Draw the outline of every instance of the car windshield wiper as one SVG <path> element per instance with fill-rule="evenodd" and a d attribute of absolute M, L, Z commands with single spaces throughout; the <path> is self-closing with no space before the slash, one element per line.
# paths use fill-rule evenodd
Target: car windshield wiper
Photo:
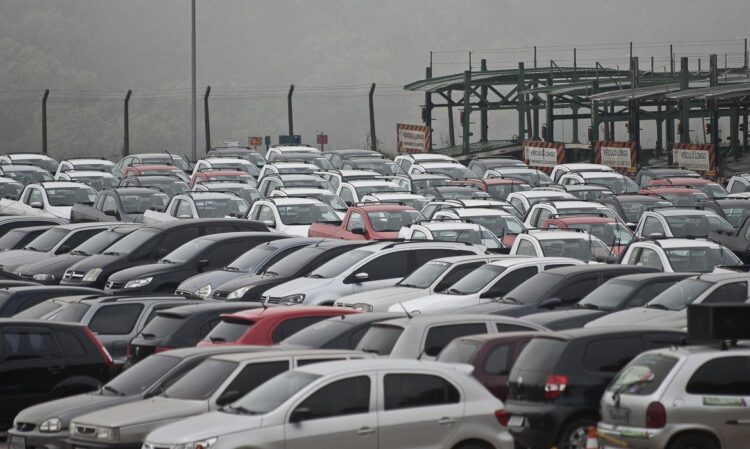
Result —
<path fill-rule="evenodd" d="M 225 271 L 234 272 L 239 272 L 240 270 L 239 268 L 231 266 L 227 266 L 223 268 Z"/>
<path fill-rule="evenodd" d="M 660 304 L 656 303 L 658 304 L 648 304 L 645 306 L 646 308 L 662 310 L 670 310 L 667 306 Z"/>
<path fill-rule="evenodd" d="M 599 310 L 601 308 L 597 305 L 592 303 L 578 303 L 574 305 L 574 308 L 578 308 L 595 310 Z"/>
<path fill-rule="evenodd" d="M 209 340 L 213 343 L 215 343 L 226 342 L 226 339 L 222 337 L 213 337 L 209 336 Z"/>
<path fill-rule="evenodd" d="M 219 409 L 221 411 L 229 413 L 247 415 L 255 415 L 259 413 L 241 406 L 227 405 Z"/>
<path fill-rule="evenodd" d="M 121 255 L 121 253 L 113 251 L 107 251 L 100 254 L 107 255 L 115 255 L 113 256 Z"/>
<path fill-rule="evenodd" d="M 112 387 L 108 385 L 104 385 L 102 388 L 103 390 L 108 391 L 116 395 L 121 396 L 125 396 L 125 394 Z"/>
<path fill-rule="evenodd" d="M 271 271 L 265 271 L 265 273 L 264 274 L 276 277 L 277 275 L 278 277 L 278 273 Z"/>
<path fill-rule="evenodd" d="M 450 288 L 445 292 L 449 294 L 461 295 L 465 295 L 466 293 L 463 292 L 454 288 Z"/>
<path fill-rule="evenodd" d="M 162 259 L 160 262 L 160 263 L 169 264 L 176 264 L 176 262 L 166 259 Z"/>
<path fill-rule="evenodd" d="M 502 298 L 498 298 L 498 302 L 509 304 L 520 304 L 520 303 L 516 298 L 510 297 L 500 297 Z"/>
<path fill-rule="evenodd" d="M 27 250 L 29 250 L 39 252 L 40 250 L 36 248 L 29 246 L 27 246 L 22 249 Z"/>
<path fill-rule="evenodd" d="M 155 334 L 151 333 L 141 332 L 141 336 L 148 339 L 155 338 L 156 336 Z"/>
<path fill-rule="evenodd" d="M 321 278 L 323 278 L 325 277 L 319 274 L 311 274 L 306 277 L 311 278 L 317 279 Z"/>
<path fill-rule="evenodd" d="M 417 288 L 424 288 L 422 287 L 417 285 L 404 283 L 399 283 L 395 285 L 400 287 Z"/>
<path fill-rule="evenodd" d="M 362 348 L 361 351 L 367 353 L 379 355 L 381 355 L 380 351 L 379 351 L 375 349 Z"/>

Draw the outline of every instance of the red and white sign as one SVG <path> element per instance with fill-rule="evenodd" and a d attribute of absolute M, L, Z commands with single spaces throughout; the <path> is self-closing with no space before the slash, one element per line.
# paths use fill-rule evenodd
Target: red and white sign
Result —
<path fill-rule="evenodd" d="M 430 147 L 431 131 L 430 127 L 418 125 L 397 124 L 397 151 L 400 153 L 424 153 L 428 152 Z"/>
<path fill-rule="evenodd" d="M 595 144 L 595 163 L 608 166 L 620 172 L 636 173 L 637 169 L 637 144 L 634 142 L 598 141 Z"/>
<path fill-rule="evenodd" d="M 527 140 L 523 142 L 523 159 L 530 167 L 538 169 L 549 174 L 556 165 L 564 163 L 565 153 L 565 145 L 560 143 L 539 141 L 533 141 Z"/>
<path fill-rule="evenodd" d="M 673 163 L 679 167 L 714 175 L 716 167 L 716 153 L 715 146 L 711 144 L 685 144 L 677 143 L 673 145 Z"/>
<path fill-rule="evenodd" d="M 250 136 L 252 137 L 248 137 L 248 146 L 258 149 L 256 148 L 260 146 L 263 144 L 263 138 L 258 136 Z"/>

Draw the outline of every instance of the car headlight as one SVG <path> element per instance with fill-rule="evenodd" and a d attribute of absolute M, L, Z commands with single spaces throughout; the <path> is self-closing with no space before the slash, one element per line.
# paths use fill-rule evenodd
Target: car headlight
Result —
<path fill-rule="evenodd" d="M 364 312 L 371 312 L 374 310 L 372 305 L 364 303 L 357 303 L 352 307 L 356 310 Z"/>
<path fill-rule="evenodd" d="M 101 274 L 103 270 L 101 269 L 103 268 L 93 268 L 95 269 L 90 269 L 84 276 L 82 280 L 85 282 L 95 282 Z"/>
<path fill-rule="evenodd" d="M 91 426 L 79 423 L 71 422 L 69 426 L 69 433 L 73 436 L 77 436 L 81 438 L 101 440 L 115 442 L 119 439 L 119 430 L 115 428 L 100 426 Z M 78 430 L 82 428 L 89 429 L 93 428 L 93 432 L 89 432 L 83 433 Z"/>
<path fill-rule="evenodd" d="M 137 279 L 131 280 L 126 283 L 124 287 L 125 289 L 134 288 L 138 288 L 143 287 L 149 284 L 153 279 L 153 277 L 146 277 L 148 278 Z"/>
<path fill-rule="evenodd" d="M 242 287 L 238 289 L 231 292 L 227 297 L 227 299 L 238 299 L 243 297 L 251 288 L 252 287 L 248 286 L 246 287 Z"/>
<path fill-rule="evenodd" d="M 300 304 L 304 302 L 306 295 L 304 294 L 294 294 L 296 295 L 292 295 L 286 296 L 281 298 L 281 303 L 292 304 Z"/>
<path fill-rule="evenodd" d="M 50 433 L 59 432 L 62 428 L 62 424 L 60 418 L 49 418 L 41 423 L 39 428 L 40 432 L 46 433 Z"/>
<path fill-rule="evenodd" d="M 204 299 L 209 297 L 211 295 L 212 291 L 212 286 L 209 284 L 203 286 L 194 292 L 195 295 L 199 297 Z"/>
<path fill-rule="evenodd" d="M 32 278 L 37 281 L 55 281 L 57 277 L 53 274 L 46 273 L 48 274 L 33 274 Z"/>
<path fill-rule="evenodd" d="M 114 428 L 106 427 L 96 427 L 95 434 L 96 439 L 100 440 L 113 441 L 117 441 L 119 438 L 119 433 L 118 429 Z"/>
<path fill-rule="evenodd" d="M 216 437 L 212 438 L 206 439 L 185 444 L 183 447 L 185 449 L 209 449 L 215 445 L 217 441 Z"/>

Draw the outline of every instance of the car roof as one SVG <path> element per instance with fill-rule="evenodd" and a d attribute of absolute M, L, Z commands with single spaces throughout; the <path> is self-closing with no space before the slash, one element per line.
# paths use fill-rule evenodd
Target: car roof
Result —
<path fill-rule="evenodd" d="M 77 163 L 85 163 L 92 164 L 99 163 L 103 165 L 114 165 L 114 163 L 110 161 L 105 159 L 89 158 L 70 158 L 60 162 L 64 162 L 66 161 L 74 164 Z"/>
<path fill-rule="evenodd" d="M 246 310 L 229 314 L 224 314 L 223 316 L 240 319 L 253 320 L 264 318 L 291 316 L 300 316 L 315 315 L 321 313 L 329 312 L 335 315 L 339 313 L 343 314 L 356 313 L 352 309 L 344 308 L 337 308 L 326 306 L 299 306 L 297 307 L 292 306 L 288 307 L 272 307 Z"/>
<path fill-rule="evenodd" d="M 142 229 L 168 229 L 182 227 L 186 227 L 194 225 L 228 224 L 232 225 L 243 222 L 243 220 L 232 219 L 226 219 L 218 218 L 214 219 L 206 218 L 200 218 L 196 219 L 191 219 L 169 220 L 168 221 L 152 223 Z M 247 222 L 250 220 L 244 220 Z M 64 226 L 70 226 L 69 224 Z"/>
<path fill-rule="evenodd" d="M 45 154 L 37 153 L 23 152 L 18 153 L 8 153 L 2 155 L 8 157 L 12 160 L 15 157 L 19 157 L 29 159 L 50 160 L 54 160 L 54 159 Z"/>
<path fill-rule="evenodd" d="M 516 258 L 508 258 L 494 261 L 487 264 L 502 267 L 510 267 L 521 264 L 538 263 L 567 263 L 574 259 L 563 257 L 551 257 L 547 256 L 537 257 L 532 257 L 523 256 Z"/>
<path fill-rule="evenodd" d="M 531 327 L 538 327 L 543 330 L 542 326 L 517 318 L 505 316 L 481 314 L 419 314 L 405 317 L 396 318 L 378 323 L 381 325 L 395 325 L 403 327 L 414 325 L 420 326 L 445 323 L 453 323 L 465 321 L 485 321 L 515 323 L 522 323 Z"/>
<path fill-rule="evenodd" d="M 553 200 L 546 203 L 558 209 L 581 208 L 589 208 L 606 209 L 606 206 L 599 203 L 586 201 L 557 201 Z M 539 204 L 545 204 L 544 203 L 537 203 Z"/>
<path fill-rule="evenodd" d="M 473 217 L 491 215 L 496 216 L 511 217 L 514 215 L 502 209 L 483 208 L 479 207 L 475 208 L 467 208 L 457 207 L 455 208 L 450 208 L 437 211 L 435 213 L 444 212 L 448 212 L 452 211 L 459 215 L 459 217 Z"/>
<path fill-rule="evenodd" d="M 602 164 L 582 163 L 570 163 L 558 165 L 558 167 L 563 167 L 572 170 L 592 169 L 593 170 L 614 170 Z"/>
<path fill-rule="evenodd" d="M 547 270 L 543 273 L 550 273 L 564 276 L 581 274 L 586 273 L 592 273 L 626 271 L 648 271 L 648 267 L 645 267 L 633 265 L 611 264 L 595 264 L 587 265 L 579 265 L 555 268 Z"/>
<path fill-rule="evenodd" d="M 198 237 L 194 240 L 222 241 L 240 238 L 267 237 L 271 234 L 269 232 L 257 231 L 239 231 L 235 232 L 227 232 L 211 234 L 206 235 Z"/>
<path fill-rule="evenodd" d="M 747 198 L 726 198 L 722 199 L 713 200 L 720 206 L 746 206 L 750 207 L 750 201 L 747 200 Z"/>
<path fill-rule="evenodd" d="M 173 356 L 179 358 L 187 358 L 199 356 L 210 356 L 245 352 L 252 350 L 252 346 L 234 345 L 208 345 L 210 346 L 177 348 L 169 351 L 160 353 L 159 356 Z"/>
<path fill-rule="evenodd" d="M 699 273 L 671 272 L 654 272 L 652 273 L 640 273 L 617 276 L 616 280 L 620 281 L 639 282 L 644 282 L 654 280 L 659 280 L 682 279 L 698 274 Z"/>
<path fill-rule="evenodd" d="M 348 355 L 364 357 L 363 353 L 359 351 L 339 349 L 324 349 L 302 348 L 289 348 L 281 346 L 258 346 L 254 347 L 250 346 L 251 349 L 247 352 L 219 355 L 211 357 L 211 359 L 243 363 L 259 358 L 274 357 L 279 357 L 314 356 L 327 355 L 331 356 L 336 355 Z"/>
<path fill-rule="evenodd" d="M 255 304 L 247 302 L 238 302 L 216 301 L 197 304 L 193 304 L 174 307 L 167 309 L 158 310 L 156 315 L 168 315 L 177 316 L 185 318 L 191 316 L 209 312 L 217 312 L 225 311 L 225 313 L 232 313 L 236 311 L 246 310 L 255 306 L 259 308 L 262 307 L 259 303 Z"/>
<path fill-rule="evenodd" d="M 467 341 L 478 342 L 483 344 L 496 342 L 499 341 L 513 340 L 518 338 L 542 336 L 549 334 L 551 332 L 543 331 L 518 331 L 516 332 L 507 332 L 487 334 L 480 334 L 464 336 L 456 338 L 454 341 L 458 340 Z"/>
<path fill-rule="evenodd" d="M 711 210 L 684 208 L 678 207 L 673 209 L 668 208 L 649 211 L 647 211 L 655 214 L 659 214 L 665 216 L 665 217 L 691 215 L 702 216 L 713 215 L 713 216 L 717 215 L 715 211 Z"/>
<path fill-rule="evenodd" d="M 609 197 L 616 198 L 620 203 L 631 202 L 660 202 L 667 201 L 661 198 L 658 198 L 652 195 L 634 194 L 623 194 L 619 195 L 614 195 Z"/>
<path fill-rule="evenodd" d="M 331 321 L 333 320 L 345 322 L 354 325 L 383 321 L 396 318 L 404 317 L 406 313 L 398 312 L 369 312 L 367 313 L 356 313 L 328 318 L 325 320 Z"/>
<path fill-rule="evenodd" d="M 320 205 L 324 203 L 317 199 L 312 198 L 296 197 L 287 197 L 280 196 L 264 199 L 258 201 L 269 201 L 276 205 L 281 206 L 299 205 L 312 204 L 316 204 Z"/>
<path fill-rule="evenodd" d="M 663 186 L 650 186 L 646 189 L 640 189 L 643 191 L 659 193 L 688 193 L 686 194 L 695 193 L 703 193 L 699 190 L 691 188 L 674 186 L 665 185 Z"/>
<path fill-rule="evenodd" d="M 421 195 L 409 192 L 374 192 L 368 195 L 376 198 L 389 199 L 397 199 L 401 198 L 406 199 L 415 198 L 420 199 L 424 198 L 425 199 L 427 198 Z"/>
<path fill-rule="evenodd" d="M 555 220 L 560 221 L 567 224 L 585 224 L 616 223 L 617 221 L 613 218 L 608 217 L 590 216 L 559 216 L 550 218 L 546 220 Z"/>
<path fill-rule="evenodd" d="M 86 185 L 79 182 L 61 181 L 47 181 L 38 183 L 36 183 L 45 189 L 64 188 L 91 188 Z"/>
<path fill-rule="evenodd" d="M 596 171 L 594 172 L 581 172 L 575 173 L 585 179 L 588 178 L 595 178 L 593 177 L 600 178 L 624 178 L 625 176 L 617 172 Z"/>
<path fill-rule="evenodd" d="M 127 167 L 126 169 L 135 169 L 136 171 L 147 170 L 155 170 L 176 171 L 180 171 L 177 167 L 172 165 L 156 164 L 144 164 L 142 165 L 135 165 Z"/>
<path fill-rule="evenodd" d="M 70 170 L 63 173 L 74 178 L 77 176 L 85 177 L 86 176 L 109 177 L 111 178 L 118 179 L 112 174 L 107 172 L 90 170 Z"/>
<path fill-rule="evenodd" d="M 114 224 L 111 222 L 87 222 L 83 223 L 77 223 L 63 224 L 54 227 L 69 230 L 73 230 L 93 228 L 106 228 Z"/>
<path fill-rule="evenodd" d="M 368 211 L 374 212 L 385 211 L 394 211 L 413 210 L 413 208 L 409 206 L 394 204 L 387 204 L 370 203 L 366 204 L 360 205 L 354 207 L 363 209 L 367 212 Z"/>
<path fill-rule="evenodd" d="M 563 191 L 547 190 L 532 190 L 528 191 L 513 192 L 512 194 L 521 196 L 529 198 L 550 197 L 563 198 L 575 198 L 574 196 L 568 193 Z"/>
<path fill-rule="evenodd" d="M 227 170 L 224 169 L 220 170 L 207 170 L 196 173 L 199 174 L 204 175 L 208 177 L 212 176 L 228 176 L 232 175 L 243 176 L 251 176 L 246 172 L 238 170 Z M 242 161 L 247 162 L 246 160 L 242 159 Z M 232 159 L 225 159 L 228 160 Z"/>
<path fill-rule="evenodd" d="M 702 185 L 713 183 L 713 181 L 704 178 L 696 177 L 670 177 L 668 178 L 659 178 L 652 180 L 659 182 L 667 181 L 671 184 Z"/>
<path fill-rule="evenodd" d="M 203 159 L 201 159 L 211 164 L 216 163 L 223 163 L 221 162 L 235 163 L 245 165 L 250 164 L 250 162 L 244 159 L 236 157 L 212 157 L 210 156 Z"/>
<path fill-rule="evenodd" d="M 431 179 L 441 179 L 450 180 L 452 179 L 448 176 L 444 174 L 436 173 L 414 173 L 410 175 L 409 175 L 412 180 Z"/>
<path fill-rule="evenodd" d="M 2 171 L 29 171 L 48 172 L 40 167 L 34 165 L 16 164 L 9 165 L 2 165 Z"/>
<path fill-rule="evenodd" d="M 697 239 L 669 238 L 665 239 L 660 239 L 656 240 L 658 246 L 667 249 L 696 247 L 713 248 L 717 248 L 721 245 L 715 242 Z M 653 241 L 645 240 L 644 243 L 653 243 Z"/>
<path fill-rule="evenodd" d="M 750 273 L 746 273 L 709 273 L 696 275 L 695 279 L 712 283 L 716 283 L 724 281 L 735 280 L 750 280 Z"/>
<path fill-rule="evenodd" d="M 540 334 L 537 338 L 550 338 L 562 340 L 570 340 L 620 334 L 629 334 L 642 335 L 648 333 L 669 333 L 687 335 L 684 331 L 662 327 L 630 326 L 603 326 L 601 327 L 588 327 L 564 330 Z"/>
<path fill-rule="evenodd" d="M 52 328 L 65 329 L 83 328 L 84 326 L 79 323 L 75 323 L 58 321 L 52 321 L 32 319 L 2 318 L 0 318 L 0 326 L 35 326 Z"/>
<path fill-rule="evenodd" d="M 392 186 L 401 187 L 397 183 L 390 181 L 378 179 L 357 179 L 355 180 L 350 180 L 346 182 L 350 184 L 355 187 L 360 186 Z"/>
<path fill-rule="evenodd" d="M 588 233 L 584 232 L 557 230 L 535 230 L 526 234 L 539 240 L 573 239 L 587 240 L 591 238 L 593 240 L 599 240 L 598 238 Z"/>
<path fill-rule="evenodd" d="M 464 365 L 460 364 L 451 364 L 429 361 L 407 359 L 389 358 L 374 358 L 369 359 L 338 361 L 310 364 L 295 370 L 322 376 L 340 374 L 349 371 L 368 371 L 373 372 L 384 369 L 399 370 L 410 370 L 421 371 L 425 369 L 433 369 L 442 371 L 449 370 L 459 372 L 465 371 Z"/>
<path fill-rule="evenodd" d="M 481 226 L 482 231 L 487 229 L 483 226 L 478 224 L 472 223 L 468 223 L 460 221 L 447 221 L 443 222 L 426 222 L 418 223 L 419 226 L 422 226 L 430 230 L 443 230 L 466 229 L 478 229 L 478 226 Z"/>

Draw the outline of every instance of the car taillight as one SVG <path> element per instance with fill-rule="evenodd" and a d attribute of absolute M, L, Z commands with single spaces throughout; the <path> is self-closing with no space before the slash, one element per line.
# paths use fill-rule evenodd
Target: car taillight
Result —
<path fill-rule="evenodd" d="M 652 429 L 665 427 L 666 423 L 666 411 L 664 406 L 659 402 L 651 402 L 648 406 L 646 412 L 646 427 Z"/>
<path fill-rule="evenodd" d="M 547 376 L 544 387 L 544 395 L 545 399 L 554 399 L 559 398 L 566 389 L 567 381 L 567 377 L 563 375 L 551 374 Z"/>
<path fill-rule="evenodd" d="M 162 346 L 157 346 L 155 349 L 155 353 L 163 352 L 172 350 L 176 349 L 174 347 Z"/>
<path fill-rule="evenodd" d="M 90 330 L 87 326 L 83 328 L 85 334 L 86 334 L 94 346 L 95 346 L 105 362 L 109 367 L 110 369 L 114 369 L 115 367 L 114 361 L 106 349 L 103 345 Z"/>
<path fill-rule="evenodd" d="M 499 424 L 503 426 L 503 427 L 507 427 L 509 420 L 509 416 L 506 410 L 504 409 L 499 409 L 501 410 L 496 410 L 494 414 Z"/>

